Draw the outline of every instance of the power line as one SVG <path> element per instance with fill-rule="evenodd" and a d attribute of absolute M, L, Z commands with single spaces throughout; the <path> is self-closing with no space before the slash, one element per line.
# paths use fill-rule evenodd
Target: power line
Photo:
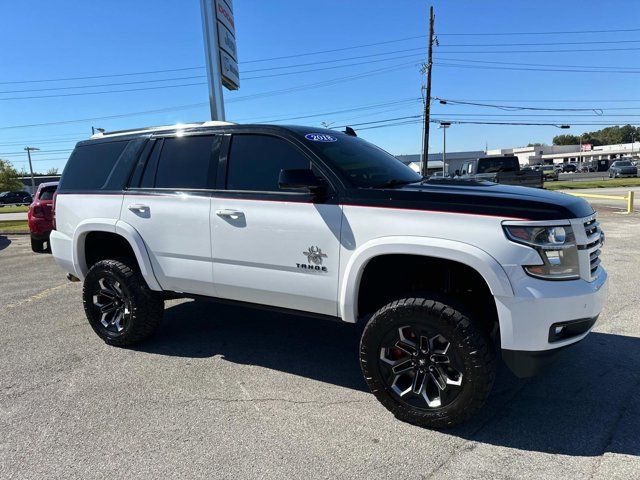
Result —
<path fill-rule="evenodd" d="M 125 118 L 133 116 L 161 113 L 191 109 L 208 105 L 208 102 L 201 102 L 197 103 L 177 106 L 150 110 L 103 116 L 89 117 L 87 118 L 40 123 L 6 126 L 0 127 L 0 130 L 16 129 L 38 127 L 46 126 L 63 125 L 77 123 L 82 123 L 100 120 L 107 120 Z"/>
<path fill-rule="evenodd" d="M 469 44 L 440 44 L 440 48 L 449 47 L 492 47 L 515 46 L 544 46 L 567 45 L 576 45 L 599 44 L 615 44 L 636 43 L 640 43 L 640 40 L 616 40 L 614 41 L 592 41 L 570 42 L 552 42 L 530 43 L 509 43 L 487 44 L 481 44 L 477 43 Z"/>
<path fill-rule="evenodd" d="M 494 36 L 527 35 L 546 35 L 569 34 L 582 34 L 605 33 L 639 32 L 640 28 L 635 28 L 631 29 L 619 29 L 597 30 L 583 30 L 561 31 L 552 31 L 520 32 L 460 32 L 440 33 L 439 36 Z"/>
<path fill-rule="evenodd" d="M 200 66 L 186 67 L 181 68 L 150 70 L 146 71 L 128 72 L 86 76 L 64 77 L 30 80 L 1 81 L 0 85 L 29 83 L 57 82 L 62 81 L 85 80 L 109 78 L 167 73 L 195 70 L 205 70 L 205 65 Z M 241 65 L 255 63 L 294 58 L 325 53 L 331 53 L 388 44 L 396 43 L 414 39 L 424 38 L 427 35 L 418 35 L 385 41 L 326 50 L 302 53 L 276 57 L 257 59 L 240 62 Z"/>
<path fill-rule="evenodd" d="M 443 67 L 466 68 L 477 69 L 500 70 L 523 71 L 556 72 L 554 73 L 606 73 L 639 74 L 640 70 L 633 71 L 627 70 L 600 70 L 578 69 L 559 69 L 539 68 L 517 67 L 504 67 L 481 65 L 467 65 L 461 64 L 441 63 L 439 62 L 434 65 Z"/>
<path fill-rule="evenodd" d="M 370 105 L 352 108 L 319 113 L 281 118 L 263 121 L 266 123 L 272 123 L 284 121 L 296 120 L 316 117 L 321 116 L 332 115 L 357 111 L 367 110 L 386 107 L 403 103 L 418 102 L 422 99 L 416 97 L 403 100 L 393 101 Z"/>
<path fill-rule="evenodd" d="M 327 53 L 331 53 L 373 46 L 395 43 L 415 39 L 424 38 L 428 35 L 417 35 L 403 38 L 385 41 L 340 48 L 325 50 L 311 52 L 301 53 L 290 55 L 266 58 L 264 59 L 258 59 L 241 62 L 241 64 L 245 64 L 263 62 L 292 58 L 311 55 L 315 55 Z"/>
<path fill-rule="evenodd" d="M 448 99 L 437 97 L 432 97 L 433 100 L 438 100 L 441 104 L 462 105 L 466 105 L 486 107 L 494 108 L 511 111 L 516 110 L 556 111 L 592 111 L 598 115 L 602 114 L 602 109 L 582 108 L 573 108 L 541 107 L 517 106 L 495 104 L 491 104 L 467 101 L 462 100 Z"/>
<path fill-rule="evenodd" d="M 392 55 L 393 57 L 348 64 L 290 72 L 278 74 L 262 75 L 251 77 L 241 77 L 242 80 L 260 79 L 264 78 L 333 69 L 367 64 L 420 56 L 420 54 L 416 54 L 400 56 L 394 54 L 409 52 L 422 51 L 424 48 L 412 48 L 374 54 L 343 58 L 324 61 L 256 69 L 243 72 L 243 74 L 267 71 L 286 69 L 323 64 L 344 62 L 350 60 Z M 82 85 L 28 89 L 0 91 L 0 94 L 55 91 L 81 89 L 142 84 L 184 80 L 201 79 L 206 78 L 206 75 L 195 75 L 191 76 L 172 77 L 160 79 L 139 80 L 124 82 L 116 82 L 88 85 Z"/>
<path fill-rule="evenodd" d="M 438 55 L 438 59 L 449 61 L 455 61 L 473 63 L 485 63 L 492 64 L 513 65 L 534 66 L 568 68 L 585 68 L 600 69 L 633 70 L 633 71 L 640 70 L 636 67 L 610 66 L 600 66 L 578 65 L 567 65 L 530 63 L 512 62 L 496 61 L 482 60 L 464 59 L 445 57 Z"/>
<path fill-rule="evenodd" d="M 545 102 L 568 103 L 581 103 L 590 102 L 613 103 L 617 103 L 640 102 L 640 98 L 635 99 L 591 99 L 587 100 L 583 99 L 571 99 L 573 100 L 565 99 L 464 99 L 465 101 L 488 102 L 525 102 L 532 103 Z"/>
<path fill-rule="evenodd" d="M 241 101 L 247 99 L 258 98 L 275 94 L 287 93 L 317 86 L 324 86 L 342 82 L 343 81 L 375 75 L 400 68 L 404 68 L 416 64 L 412 62 L 407 64 L 401 64 L 359 74 L 345 77 L 340 77 L 322 82 L 315 83 L 308 86 L 302 86 L 250 95 L 242 97 L 233 97 L 226 102 Z M 70 97 L 75 96 L 96 95 L 129 92 L 154 90 L 192 86 L 201 86 L 206 85 L 206 82 L 199 82 L 195 83 L 191 83 L 172 85 L 167 85 L 152 87 L 145 87 L 129 89 L 111 90 L 102 91 L 46 95 L 11 97 L 0 98 L 0 101 L 13 100 L 52 98 Z"/>
<path fill-rule="evenodd" d="M 614 51 L 635 51 L 640 50 L 640 47 L 627 47 L 623 48 L 613 48 L 591 49 L 564 49 L 542 50 L 495 50 L 473 51 L 447 51 L 446 53 L 476 54 L 516 53 L 520 54 L 525 53 L 556 53 L 579 52 L 586 52 L 591 53 L 591 52 Z"/>
<path fill-rule="evenodd" d="M 69 90 L 87 88 L 93 88 L 113 86 L 119 86 L 139 84 L 153 83 L 182 80 L 188 80 L 200 78 L 206 78 L 206 75 L 195 75 L 197 76 L 174 77 L 163 79 L 139 80 L 138 81 L 109 83 L 90 85 L 67 86 L 63 87 L 52 87 L 32 89 L 14 90 L 0 91 L 0 94 L 19 93 L 49 91 Z"/>
<path fill-rule="evenodd" d="M 65 149 L 63 150 L 41 150 L 37 152 L 33 152 L 35 153 L 33 154 L 38 153 L 37 157 L 38 156 L 45 155 L 55 153 L 67 153 L 73 151 L 73 149 Z M 24 155 L 24 151 L 21 151 L 17 152 L 10 152 L 0 153 L 0 156 L 6 156 L 4 157 L 13 156 L 20 156 Z"/>
<path fill-rule="evenodd" d="M 205 69 L 205 66 L 200 66 L 196 67 L 189 67 L 170 69 L 157 70 L 137 72 L 130 72 L 114 74 L 108 74 L 88 76 L 68 77 L 62 77 L 50 79 L 4 81 L 0 82 L 0 85 L 12 84 L 31 83 L 51 82 L 94 79 L 105 78 L 110 78 L 128 76 L 146 75 L 150 74 L 165 73 L 194 70 Z"/>

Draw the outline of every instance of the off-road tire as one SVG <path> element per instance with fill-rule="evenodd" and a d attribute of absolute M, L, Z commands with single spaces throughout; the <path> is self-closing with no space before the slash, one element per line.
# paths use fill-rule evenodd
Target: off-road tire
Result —
<path fill-rule="evenodd" d="M 92 328 L 107 344 L 117 346 L 127 346 L 139 343 L 153 335 L 160 323 L 164 310 L 164 302 L 160 294 L 149 289 L 138 269 L 122 261 L 114 260 L 102 260 L 92 266 L 86 276 L 83 288 L 83 302 L 86 315 Z M 99 308 L 95 305 L 95 294 L 101 290 L 99 281 L 104 278 L 118 282 L 129 311 L 123 330 L 118 332 L 110 330 L 102 324 L 101 319 L 102 315 Z"/>
<path fill-rule="evenodd" d="M 400 420 L 420 426 L 434 428 L 447 428 L 466 421 L 482 407 L 492 388 L 495 377 L 495 353 L 490 341 L 476 326 L 469 317 L 456 308 L 447 299 L 413 298 L 402 298 L 389 303 L 377 311 L 365 326 L 360 343 L 360 360 L 361 368 L 368 386 L 379 401 Z M 462 383 L 456 396 L 449 404 L 431 408 L 425 403 L 423 408 L 417 408 L 404 402 L 398 394 L 393 391 L 385 380 L 380 362 L 383 339 L 387 338 L 391 331 L 399 329 L 408 324 L 414 324 L 419 328 L 424 328 L 442 335 L 450 342 L 449 349 L 453 348 L 462 367 Z"/>
<path fill-rule="evenodd" d="M 41 253 L 45 251 L 44 246 L 44 242 L 45 241 L 36 239 L 32 237 L 30 238 L 32 251 L 37 253 Z"/>

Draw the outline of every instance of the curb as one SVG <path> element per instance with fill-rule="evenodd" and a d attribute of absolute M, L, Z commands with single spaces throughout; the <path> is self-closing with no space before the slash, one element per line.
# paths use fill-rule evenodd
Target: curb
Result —
<path fill-rule="evenodd" d="M 31 233 L 28 231 L 0 231 L 0 236 L 15 235 L 28 235 Z"/>

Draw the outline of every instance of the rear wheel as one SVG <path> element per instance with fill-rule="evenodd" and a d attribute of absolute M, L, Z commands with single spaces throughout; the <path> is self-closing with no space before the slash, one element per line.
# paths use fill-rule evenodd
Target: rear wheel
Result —
<path fill-rule="evenodd" d="M 45 250 L 44 247 L 44 241 L 31 237 L 31 247 L 33 252 L 41 253 Z"/>
<path fill-rule="evenodd" d="M 162 297 L 157 293 L 150 290 L 141 274 L 135 268 L 116 260 L 103 260 L 92 266 L 85 279 L 83 290 L 83 301 L 86 315 L 93 330 L 107 343 L 111 345 L 124 346 L 131 345 L 144 341 L 154 333 L 158 326 L 163 315 L 164 305 Z"/>
<path fill-rule="evenodd" d="M 466 420 L 478 411 L 484 403 L 492 387 L 495 375 L 495 359 L 488 341 L 465 314 L 443 302 L 425 298 L 404 298 L 388 304 L 375 313 L 364 329 L 360 346 L 360 359 L 362 371 L 371 390 L 381 403 L 399 419 L 417 425 L 438 428 L 450 427 Z"/>

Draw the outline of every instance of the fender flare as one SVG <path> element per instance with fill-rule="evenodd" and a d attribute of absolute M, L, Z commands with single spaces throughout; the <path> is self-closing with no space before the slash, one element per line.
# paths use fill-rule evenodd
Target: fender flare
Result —
<path fill-rule="evenodd" d="M 514 293 L 510 282 L 506 273 L 500 264 L 493 257 L 483 250 L 466 243 L 432 237 L 390 236 L 372 240 L 360 246 L 352 255 L 348 261 L 342 276 L 343 280 L 339 292 L 339 312 L 342 319 L 348 323 L 357 323 L 358 292 L 363 271 L 370 260 L 381 255 L 402 254 L 425 256 L 455 261 L 472 268 L 480 274 L 487 284 L 493 296 L 513 297 Z"/>
<path fill-rule="evenodd" d="M 135 255 L 141 273 L 147 284 L 151 290 L 161 291 L 162 288 L 155 277 L 150 259 L 145 245 L 140 234 L 132 226 L 125 222 L 119 220 L 109 219 L 91 219 L 80 222 L 74 232 L 73 241 L 73 265 L 80 278 L 84 279 L 88 271 L 85 258 L 85 238 L 89 233 L 97 231 L 113 233 L 123 237 L 130 245 Z"/>

